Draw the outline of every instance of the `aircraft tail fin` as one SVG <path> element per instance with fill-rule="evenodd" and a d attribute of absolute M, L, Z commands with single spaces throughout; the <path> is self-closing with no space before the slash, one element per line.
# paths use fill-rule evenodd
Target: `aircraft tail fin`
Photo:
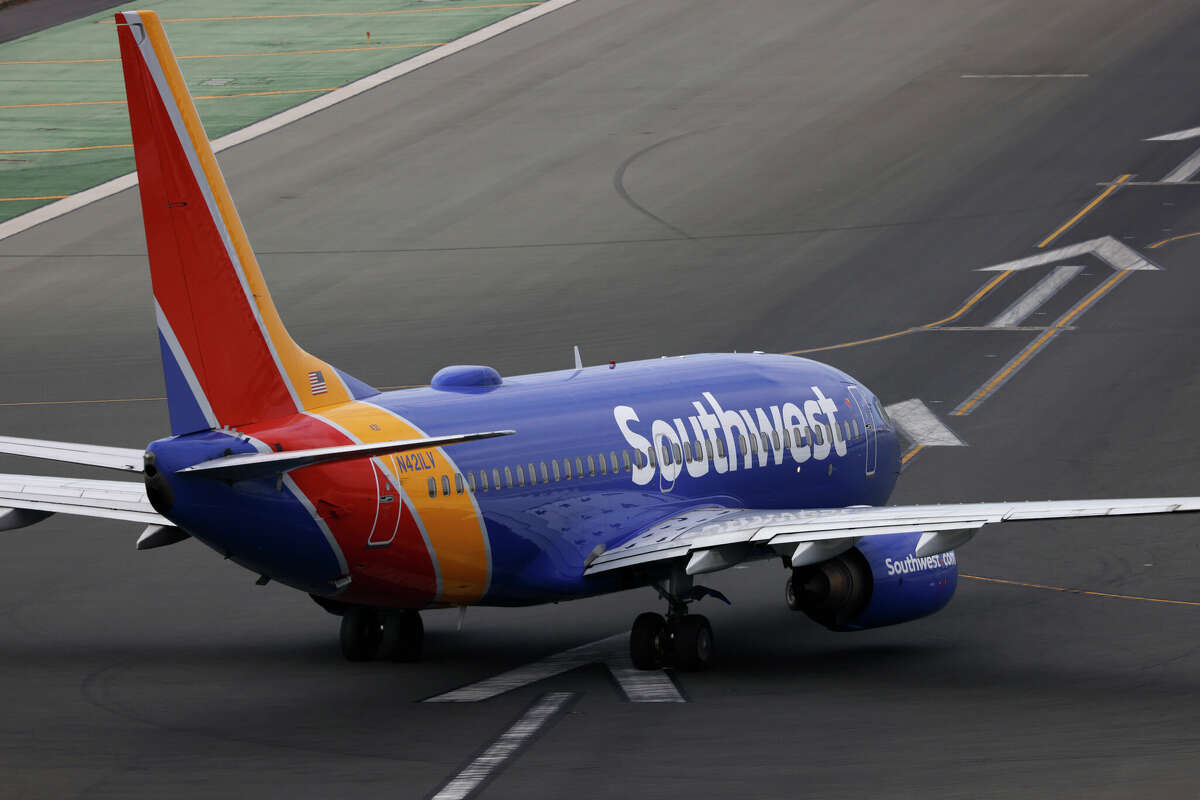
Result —
<path fill-rule="evenodd" d="M 301 349 L 286 331 L 273 302 L 159 18 L 151 11 L 128 11 L 115 14 L 131 124 L 172 429 L 174 435 L 224 426 L 239 426 L 368 396 L 377 392 Z"/>

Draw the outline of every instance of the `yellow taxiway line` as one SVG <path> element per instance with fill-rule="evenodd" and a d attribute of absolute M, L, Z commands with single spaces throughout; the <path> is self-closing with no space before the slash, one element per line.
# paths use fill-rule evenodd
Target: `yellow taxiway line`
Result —
<path fill-rule="evenodd" d="M 1131 178 L 1132 174 L 1124 174 L 1119 177 L 1096 197 L 1072 217 L 1037 245 L 1039 249 L 1046 247 L 1059 236 L 1074 225 L 1120 187 L 1124 183 Z"/>
<path fill-rule="evenodd" d="M 971 580 L 1013 586 L 1107 598 L 1139 601 L 1164 604 L 1200 607 L 1200 602 L 1176 600 L 1143 596 L 1099 592 L 1065 587 L 1060 587 L 973 575 L 960 573 L 959 577 Z"/>

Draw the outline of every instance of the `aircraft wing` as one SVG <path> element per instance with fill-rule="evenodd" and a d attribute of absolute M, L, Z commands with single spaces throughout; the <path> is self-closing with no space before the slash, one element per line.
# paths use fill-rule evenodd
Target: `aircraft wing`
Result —
<path fill-rule="evenodd" d="M 173 523 L 160 515 L 150 506 L 143 482 L 74 479 L 25 475 L 0 474 L 0 531 L 23 527 L 39 521 L 55 513 L 120 520 L 167 528 L 173 527 Z"/>
<path fill-rule="evenodd" d="M 139 473 L 143 472 L 143 463 L 144 451 L 140 449 L 114 447 L 0 436 L 0 454 L 10 454 Z"/>
<path fill-rule="evenodd" d="M 794 565 L 816 563 L 849 548 L 862 537 L 907 532 L 923 532 L 915 555 L 928 556 L 951 550 L 966 542 L 984 525 L 1003 522 L 1200 511 L 1200 497 L 1150 498 L 956 504 L 802 510 L 773 510 L 700 508 L 658 524 L 591 560 L 584 574 L 592 574 L 629 567 L 686 558 L 688 575 L 719 570 L 756 556 L 791 553 Z"/>

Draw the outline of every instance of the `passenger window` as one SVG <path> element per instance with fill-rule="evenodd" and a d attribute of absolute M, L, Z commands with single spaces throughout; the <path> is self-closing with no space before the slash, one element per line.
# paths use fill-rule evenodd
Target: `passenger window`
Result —
<path fill-rule="evenodd" d="M 535 465 L 531 463 L 527 465 L 528 467 L 529 485 L 533 486 L 537 484 Z"/>
<path fill-rule="evenodd" d="M 688 463 L 691 463 L 693 459 L 692 454 L 690 443 L 689 441 L 683 441 L 682 446 L 684 461 Z"/>
<path fill-rule="evenodd" d="M 749 443 L 751 450 L 755 451 L 759 450 L 759 445 L 758 440 L 756 434 L 751 432 L 752 433 L 748 433 Z"/>
<path fill-rule="evenodd" d="M 599 471 L 601 475 L 607 475 L 607 460 L 605 455 L 602 453 L 597 456 L 599 467 Z"/>
<path fill-rule="evenodd" d="M 780 432 L 775 429 L 772 433 L 772 437 L 774 448 L 777 452 L 781 446 Z"/>
<path fill-rule="evenodd" d="M 479 475 L 479 482 L 481 490 L 485 492 L 489 491 L 489 483 L 488 476 L 486 470 L 480 470 Z"/>
<path fill-rule="evenodd" d="M 555 482 L 561 481 L 561 475 L 558 461 L 554 459 L 551 463 L 553 474 L 553 478 Z"/>
<path fill-rule="evenodd" d="M 525 484 L 525 478 L 524 471 L 521 465 L 517 465 L 515 469 L 516 471 L 517 485 L 523 487 Z"/>
<path fill-rule="evenodd" d="M 633 462 L 639 469 L 645 466 L 644 456 L 640 450 L 635 450 L 633 453 Z M 625 457 L 625 465 L 626 471 L 631 471 L 628 455 L 629 451 L 624 451 Z"/>
<path fill-rule="evenodd" d="M 575 473 L 577 477 L 581 478 L 584 476 L 583 467 L 583 463 L 580 457 L 575 457 L 574 461 L 575 469 Z M 593 472 L 594 475 L 594 469 Z"/>
<path fill-rule="evenodd" d="M 549 478 L 547 465 L 545 461 L 541 461 L 539 467 L 540 465 L 540 474 L 542 483 L 549 483 Z"/>
<path fill-rule="evenodd" d="M 782 434 L 783 445 L 785 448 L 789 448 L 792 446 L 790 432 L 784 427 Z"/>
<path fill-rule="evenodd" d="M 619 464 L 618 457 L 616 451 L 610 451 L 610 460 L 611 472 L 615 475 L 619 470 Z"/>
<path fill-rule="evenodd" d="M 593 456 L 589 454 L 586 458 L 587 462 L 588 471 L 588 475 L 593 477 L 596 476 L 596 468 L 595 461 Z"/>
<path fill-rule="evenodd" d="M 432 498 L 437 496 L 437 488 L 435 478 L 429 476 L 428 481 L 428 492 L 430 497 Z"/>
<path fill-rule="evenodd" d="M 477 492 L 477 488 L 475 476 L 474 472 L 468 472 L 466 476 L 469 488 L 469 490 L 473 493 Z"/>
<path fill-rule="evenodd" d="M 463 476 L 459 473 L 455 473 L 454 477 L 455 489 L 456 494 L 463 494 L 464 488 Z"/>
<path fill-rule="evenodd" d="M 562 464 L 563 462 L 563 466 L 564 478 L 567 480 L 571 480 L 573 476 L 572 471 L 570 460 L 569 458 L 564 458 Z"/>
<path fill-rule="evenodd" d="M 721 458 L 725 458 L 727 453 L 726 448 L 725 442 L 724 438 L 717 438 L 716 441 L 716 450 L 718 454 Z"/>
<path fill-rule="evenodd" d="M 823 426 L 819 425 L 812 429 L 814 445 L 815 444 L 819 446 L 824 444 L 823 430 Z"/>
<path fill-rule="evenodd" d="M 662 445 L 662 463 L 668 465 L 673 463 L 669 444 L 664 441 Z"/>
<path fill-rule="evenodd" d="M 804 438 L 802 434 L 802 430 L 799 426 L 795 426 L 793 429 L 794 442 L 796 447 L 802 447 L 805 443 Z"/>
<path fill-rule="evenodd" d="M 646 452 L 648 459 L 648 463 L 651 468 L 657 467 L 657 459 L 656 454 L 653 448 L 651 446 Z"/>
<path fill-rule="evenodd" d="M 673 444 L 671 445 L 675 461 L 674 463 L 683 464 L 682 453 L 679 444 Z"/>
<path fill-rule="evenodd" d="M 501 488 L 501 482 L 500 473 L 498 468 L 493 468 L 492 472 L 492 476 L 493 484 L 494 488 L 498 490 Z M 511 488 L 511 475 L 510 477 L 509 485 Z"/>
<path fill-rule="evenodd" d="M 623 471 L 630 472 L 632 468 L 631 463 L 630 454 L 628 450 L 623 450 L 621 456 Z M 634 458 L 638 459 L 639 454 L 636 450 L 634 453 Z M 637 466 L 641 467 L 640 459 Z"/>
<path fill-rule="evenodd" d="M 450 481 L 448 475 L 442 475 L 441 478 L 442 487 L 444 496 L 450 496 Z"/>
<path fill-rule="evenodd" d="M 738 451 L 739 455 L 745 456 L 747 453 L 747 443 L 745 437 L 739 433 L 737 438 L 738 446 Z"/>

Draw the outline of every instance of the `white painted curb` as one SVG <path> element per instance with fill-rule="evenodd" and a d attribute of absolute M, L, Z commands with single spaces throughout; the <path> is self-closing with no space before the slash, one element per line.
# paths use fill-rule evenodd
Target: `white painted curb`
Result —
<path fill-rule="evenodd" d="M 212 141 L 213 152 L 219 152 L 251 140 L 358 95 L 501 34 L 572 3 L 577 0 L 549 0 L 542 4 L 518 13 L 445 44 L 411 58 Z M 138 183 L 135 171 L 118 177 L 96 186 L 33 210 L 0 224 L 0 240 L 4 239 L 134 186 Z"/>

